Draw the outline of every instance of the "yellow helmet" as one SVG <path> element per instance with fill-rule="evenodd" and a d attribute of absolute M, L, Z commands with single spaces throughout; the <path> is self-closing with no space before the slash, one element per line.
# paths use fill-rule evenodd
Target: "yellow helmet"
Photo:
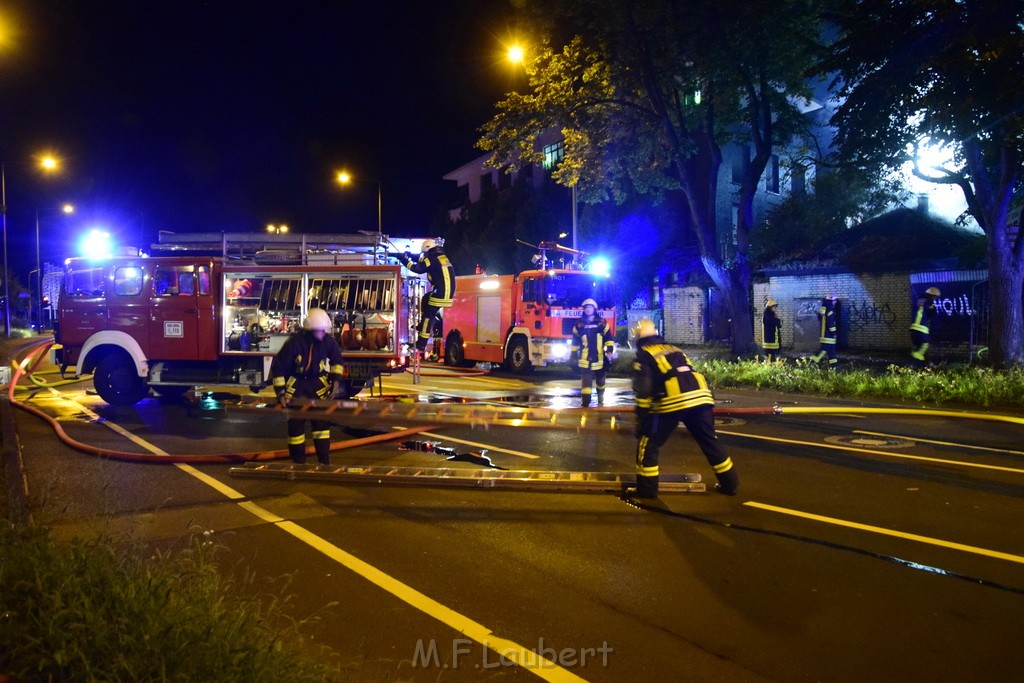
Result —
<path fill-rule="evenodd" d="M 421 250 L 424 254 L 431 249 L 435 248 L 437 246 L 437 242 L 433 239 L 428 238 L 423 241 L 421 246 Z"/>
<path fill-rule="evenodd" d="M 939 289 L 935 287 L 929 287 L 925 292 L 925 294 L 935 297 L 941 296 L 941 293 Z"/>
<path fill-rule="evenodd" d="M 778 305 L 777 301 L 771 298 L 770 298 L 766 300 L 765 305 L 765 309 L 770 308 Z"/>
<path fill-rule="evenodd" d="M 641 318 L 630 327 L 631 337 L 638 340 L 647 337 L 657 335 L 658 331 L 653 321 L 648 318 Z"/>
<path fill-rule="evenodd" d="M 588 298 L 583 301 L 580 308 L 584 308 L 589 305 L 594 307 L 595 309 L 599 308 L 597 303 L 593 298 Z"/>
<path fill-rule="evenodd" d="M 331 331 L 333 328 L 333 324 L 327 312 L 320 308 L 310 308 L 303 322 L 303 329 L 311 331 L 316 330 Z"/>

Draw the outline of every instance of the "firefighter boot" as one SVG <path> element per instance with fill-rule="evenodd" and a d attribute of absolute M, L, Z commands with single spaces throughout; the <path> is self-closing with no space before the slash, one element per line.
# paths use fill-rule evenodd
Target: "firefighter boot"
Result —
<path fill-rule="evenodd" d="M 718 481 L 714 486 L 714 490 L 719 493 L 732 496 L 737 494 L 738 486 L 738 477 L 734 468 L 730 468 L 729 470 L 716 474 Z"/>
<path fill-rule="evenodd" d="M 330 434 L 329 429 L 313 431 L 313 440 L 315 451 L 319 464 L 324 465 L 330 465 L 329 453 L 330 449 Z"/>
<path fill-rule="evenodd" d="M 596 391 L 597 397 L 597 404 L 599 407 L 604 406 L 604 400 L 605 388 L 602 386 L 598 387 Z"/>
<path fill-rule="evenodd" d="M 626 494 L 635 498 L 650 499 L 658 498 L 659 476 L 649 476 L 637 475 L 637 482 L 636 486 L 627 487 Z"/>
<path fill-rule="evenodd" d="M 581 406 L 584 408 L 588 408 L 591 403 L 591 398 L 592 396 L 591 389 L 588 387 L 582 390 L 582 395 Z"/>
<path fill-rule="evenodd" d="M 294 463 L 301 464 L 306 463 L 304 423 L 300 421 L 288 420 L 288 452 L 291 459 Z"/>

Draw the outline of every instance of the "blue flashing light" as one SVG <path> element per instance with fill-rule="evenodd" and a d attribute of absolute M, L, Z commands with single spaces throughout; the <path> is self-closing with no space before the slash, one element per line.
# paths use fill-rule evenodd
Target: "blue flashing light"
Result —
<path fill-rule="evenodd" d="M 608 259 L 603 257 L 594 257 L 589 261 L 588 268 L 593 275 L 610 276 L 610 263 Z"/>
<path fill-rule="evenodd" d="M 82 255 L 87 258 L 94 259 L 111 258 L 113 249 L 111 236 L 108 232 L 98 229 L 91 229 L 80 241 L 79 249 Z"/>

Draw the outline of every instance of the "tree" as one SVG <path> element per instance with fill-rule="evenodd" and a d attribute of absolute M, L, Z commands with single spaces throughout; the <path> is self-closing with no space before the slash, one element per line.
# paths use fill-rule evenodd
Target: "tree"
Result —
<path fill-rule="evenodd" d="M 704 268 L 713 282 L 725 293 L 732 320 L 733 351 L 743 353 L 754 350 L 749 253 L 754 194 L 774 150 L 797 130 L 798 110 L 795 97 L 808 94 L 804 75 L 818 49 L 819 28 L 812 0 L 778 0 L 767 13 L 757 0 L 589 0 L 551 0 L 529 3 L 545 43 L 527 66 L 530 93 L 511 93 L 497 105 L 499 111 L 483 128 L 479 147 L 492 153 L 491 164 L 514 168 L 523 163 L 545 161 L 535 143 L 541 135 L 555 128 L 564 136 L 565 157 L 552 174 L 559 183 L 578 186 L 581 200 L 593 202 L 611 197 L 619 201 L 635 193 L 658 199 L 667 189 L 680 188 L 687 203 L 687 228 L 694 231 Z M 721 252 L 716 204 L 723 145 L 734 139 L 753 146 L 753 156 L 743 169 L 737 200 L 739 206 L 734 244 L 728 257 Z M 557 35 L 573 35 L 557 47 Z"/>
<path fill-rule="evenodd" d="M 865 170 L 896 169 L 910 162 L 916 176 L 937 183 L 958 185 L 965 195 L 969 212 L 987 236 L 991 315 L 989 332 L 990 358 L 997 366 L 1024 362 L 1024 233 L 1011 227 L 1009 217 L 1014 198 L 1020 196 L 1024 158 L 1024 98 L 1020 82 L 1024 67 L 1024 7 L 1020 3 L 989 0 L 844 0 L 834 18 L 840 33 L 821 69 L 837 74 L 838 93 L 844 100 L 833 119 L 838 128 L 838 149 L 843 159 Z M 948 158 L 940 164 L 922 160 L 924 149 L 942 150 Z"/>

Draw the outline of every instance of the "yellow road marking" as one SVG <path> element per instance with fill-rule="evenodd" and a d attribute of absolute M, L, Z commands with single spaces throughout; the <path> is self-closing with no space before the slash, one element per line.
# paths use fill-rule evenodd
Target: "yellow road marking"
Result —
<path fill-rule="evenodd" d="M 175 464 L 179 469 L 211 487 L 228 498 L 235 500 L 241 508 L 303 542 L 409 605 L 421 611 L 545 680 L 560 683 L 581 682 L 585 680 L 552 661 L 512 641 L 495 635 L 491 630 L 422 593 L 291 521 L 286 520 L 251 501 L 238 500 L 246 496 L 227 485 L 187 464 Z M 103 424 L 154 454 L 169 455 L 165 451 L 108 420 L 102 420 Z M 51 389 L 53 393 L 77 405 L 87 414 L 99 420 L 98 415 L 77 401 L 63 396 Z"/>
<path fill-rule="evenodd" d="M 854 430 L 853 433 L 894 438 L 907 439 L 923 443 L 927 443 L 961 448 L 1016 455 L 1024 455 L 1024 451 L 1019 451 L 950 442 L 921 438 L 914 436 L 907 436 L 890 434 L 870 431 Z"/>
<path fill-rule="evenodd" d="M 422 432 L 422 434 L 436 437 L 445 440 L 486 449 L 490 451 L 495 451 L 532 459 L 538 459 L 542 456 L 503 448 L 457 438 L 432 432 Z"/>
<path fill-rule="evenodd" d="M 890 529 L 795 510 L 747 500 L 744 505 L 756 508 L 836 525 L 919 542 L 1017 563 L 1024 564 L 1024 556 L 1020 556 L 978 547 Z"/>
<path fill-rule="evenodd" d="M 802 441 L 722 430 L 715 430 L 719 434 L 723 434 L 743 437 L 752 439 L 820 448 L 878 455 L 892 458 L 925 461 L 929 462 L 1015 473 L 1024 475 L 1024 469 L 1006 467 L 913 455 L 845 446 Z"/>

